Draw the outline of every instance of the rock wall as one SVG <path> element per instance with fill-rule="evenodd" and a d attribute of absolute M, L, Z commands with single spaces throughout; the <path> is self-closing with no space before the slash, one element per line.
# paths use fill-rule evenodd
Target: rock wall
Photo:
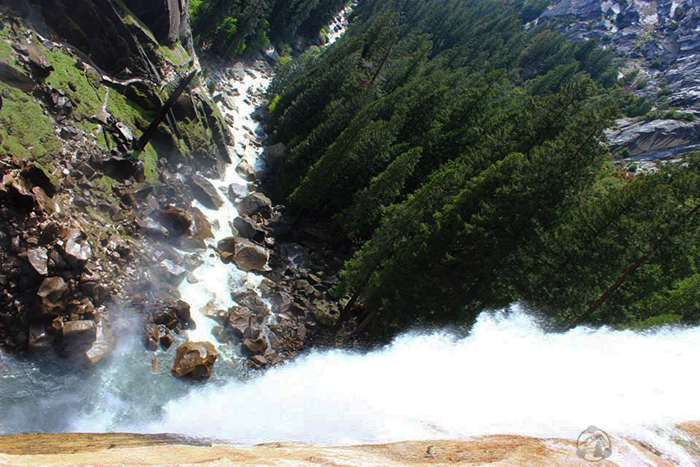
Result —
<path fill-rule="evenodd" d="M 694 0 L 673 1 L 669 0 L 614 0 L 610 1 L 592 0 L 561 0 L 553 3 L 536 21 L 553 24 L 573 39 L 594 39 L 623 59 L 621 70 L 626 74 L 638 69 L 640 73 L 632 85 L 636 94 L 650 99 L 659 113 L 653 121 L 627 119 L 618 122 L 618 127 L 610 132 L 609 136 L 613 149 L 626 148 L 631 156 L 639 158 L 665 158 L 700 148 L 700 110 L 697 105 L 700 98 L 700 3 Z"/>
<path fill-rule="evenodd" d="M 162 42 L 171 43 L 176 41 L 186 32 L 188 18 L 189 0 L 123 0 L 127 7 L 140 19 L 145 23 L 154 34 L 157 39 Z"/>

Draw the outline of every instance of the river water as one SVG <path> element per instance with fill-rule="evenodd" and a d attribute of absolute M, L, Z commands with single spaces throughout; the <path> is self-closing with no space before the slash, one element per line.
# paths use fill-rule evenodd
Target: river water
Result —
<path fill-rule="evenodd" d="M 681 434 L 673 429 L 675 423 L 700 419 L 700 406 L 697 402 L 700 378 L 695 368 L 700 358 L 700 328 L 667 327 L 644 333 L 580 327 L 564 333 L 550 333 L 516 304 L 511 309 L 482 313 L 469 336 L 458 338 L 447 330 L 414 331 L 403 335 L 387 346 L 364 354 L 344 351 L 312 351 L 290 363 L 252 375 L 241 370 L 235 350 L 220 347 L 223 357 L 216 364 L 212 379 L 204 384 L 175 379 L 169 374 L 174 352 L 145 352 L 137 323 L 129 321 L 130 310 L 115 310 L 123 337 L 114 353 L 93 370 L 74 370 L 55 357 L 0 356 L 0 433 L 47 431 L 51 432 L 86 431 L 169 432 L 241 442 L 292 441 L 329 444 L 377 443 L 413 439 L 458 438 L 500 433 L 575 439 L 589 424 L 643 441 L 680 465 L 693 465 L 693 461 L 679 445 Z M 233 108 L 221 106 L 233 119 L 234 150 L 260 171 L 265 139 L 252 115 L 272 74 L 258 63 L 232 78 L 223 70 L 215 71 L 221 91 L 235 97 Z M 194 274 L 197 283 L 184 282 L 179 291 L 192 307 L 198 326 L 187 338 L 215 341 L 210 332 L 214 323 L 201 310 L 232 307 L 231 290 L 256 289 L 262 277 L 222 263 L 213 253 Z M 216 241 L 231 235 L 230 221 L 239 213 L 224 195 L 225 206 L 215 212 L 197 204 L 213 223 Z M 231 183 L 246 186 L 235 170 L 237 158 L 221 180 L 211 181 L 224 192 Z M 337 24 L 345 24 L 347 12 L 336 19 Z M 155 355 L 159 365 L 154 369 L 150 358 Z"/>

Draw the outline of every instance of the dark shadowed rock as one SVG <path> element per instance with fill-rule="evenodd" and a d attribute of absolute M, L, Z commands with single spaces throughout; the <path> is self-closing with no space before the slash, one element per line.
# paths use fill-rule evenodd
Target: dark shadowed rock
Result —
<path fill-rule="evenodd" d="M 276 170 L 279 166 L 284 158 L 286 154 L 286 146 L 282 143 L 278 143 L 268 147 L 265 151 L 264 155 L 265 161 L 271 170 Z"/>
<path fill-rule="evenodd" d="M 273 294 L 271 298 L 272 306 L 272 310 L 275 314 L 284 313 L 290 309 L 292 302 L 291 296 L 285 292 L 278 292 Z"/>
<path fill-rule="evenodd" d="M 205 178 L 199 175 L 194 175 L 192 178 L 192 184 L 191 189 L 194 197 L 206 207 L 210 209 L 216 210 L 220 208 L 224 203 L 214 185 Z"/>
<path fill-rule="evenodd" d="M 194 379 L 205 379 L 210 377 L 213 366 L 217 358 L 217 354 L 216 350 L 212 344 L 208 342 L 186 342 L 178 347 L 174 363 L 171 371 L 172 375 L 179 378 L 186 377 Z"/>
<path fill-rule="evenodd" d="M 187 21 L 189 0 L 124 0 L 124 2 L 134 14 L 146 24 L 158 40 L 165 43 L 171 43 L 176 41 L 184 31 Z"/>
<path fill-rule="evenodd" d="M 251 193 L 242 200 L 236 207 L 241 215 L 252 216 L 259 213 L 265 217 L 269 216 L 272 210 L 272 203 L 270 199 L 261 193 Z"/>
<path fill-rule="evenodd" d="M 62 313 L 65 309 L 68 301 L 69 289 L 62 277 L 49 277 L 43 281 L 37 293 L 40 311 L 43 315 L 50 316 L 56 316 Z"/>
<path fill-rule="evenodd" d="M 264 241 L 266 234 L 263 230 L 258 227 L 256 223 L 246 216 L 241 216 L 234 219 L 233 224 L 239 235 L 243 238 L 255 241 L 260 243 Z"/>
<path fill-rule="evenodd" d="M 184 234 L 189 230 L 193 223 L 193 220 L 187 212 L 187 211 L 179 207 L 172 205 L 168 205 L 161 213 L 165 225 L 173 236 L 179 236 Z"/>
<path fill-rule="evenodd" d="M 49 334 L 46 327 L 43 323 L 32 323 L 29 328 L 28 341 L 28 350 L 35 352 L 43 352 L 52 348 L 54 341 L 54 336 Z"/>
<path fill-rule="evenodd" d="M 3 62 L 0 62 L 0 81 L 8 85 L 15 87 L 24 92 L 29 92 L 33 90 L 36 84 L 32 78 L 9 65 Z"/>

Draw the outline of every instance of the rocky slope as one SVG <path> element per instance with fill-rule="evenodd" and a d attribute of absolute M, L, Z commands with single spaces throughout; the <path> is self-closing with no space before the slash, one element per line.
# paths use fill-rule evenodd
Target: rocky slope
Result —
<path fill-rule="evenodd" d="M 205 88 L 193 86 L 181 95 L 148 144 L 141 148 L 138 139 L 182 77 L 199 66 L 195 56 L 187 50 L 186 2 L 170 1 L 146 10 L 139 2 L 67 0 L 34 4 L 19 0 L 0 4 L 0 147 L 0 214 L 3 222 L 0 231 L 0 345 L 9 350 L 55 351 L 93 365 L 107 354 L 113 338 L 108 331 L 109 311 L 129 307 L 162 328 L 163 338 L 192 324 L 187 306 L 179 302 L 172 285 L 185 276 L 173 263 L 185 262 L 172 247 L 198 248 L 207 225 L 189 208 L 196 193 L 184 182 L 199 173 L 216 174 L 228 160 L 229 136 L 221 116 Z M 159 25 L 152 32 L 142 21 Z"/>
<path fill-rule="evenodd" d="M 597 39 L 601 46 L 612 49 L 621 60 L 621 71 L 628 90 L 648 100 L 649 104 L 640 112 L 645 114 L 619 120 L 616 128 L 611 129 L 608 134 L 612 147 L 623 156 L 642 160 L 647 159 L 668 158 L 700 148 L 700 110 L 697 103 L 700 98 L 700 4 L 693 0 L 674 1 L 670 0 L 613 0 L 609 1 L 591 0 L 564 0 L 555 2 L 542 12 L 537 21 L 552 23 L 569 36 L 578 39 Z"/>
<path fill-rule="evenodd" d="M 121 314 L 134 315 L 144 326 L 143 339 L 147 348 L 168 350 L 183 332 L 196 326 L 182 285 L 198 283 L 195 271 L 210 260 L 267 276 L 258 288 L 222 291 L 236 301 L 234 307 L 201 306 L 216 323 L 213 336 L 255 369 L 292 357 L 301 350 L 319 322 L 332 325 L 338 306 L 328 294 L 342 261 L 316 243 L 313 233 L 301 229 L 293 235 L 282 206 L 273 206 L 261 190 L 253 159 L 262 154 L 266 138 L 262 128 L 253 131 L 267 116 L 264 88 L 244 85 L 247 79 L 272 76 L 273 68 L 261 56 L 237 63 L 207 61 L 204 71 L 190 46 L 186 2 L 171 0 L 146 4 L 135 0 L 67 0 L 32 3 L 16 0 L 0 8 L 0 79 L 5 105 L 0 110 L 0 199 L 2 219 L 0 265 L 0 343 L 9 350 L 55 351 L 80 363 L 96 364 L 113 348 L 118 337 L 112 324 Z M 139 138 L 182 77 L 197 69 L 201 76 L 179 97 L 149 143 L 140 150 Z M 178 376 L 210 374 L 216 353 L 198 362 L 184 349 L 172 372 Z M 267 164 L 272 168 L 285 154 L 284 146 L 275 146 L 263 151 Z M 226 167 L 236 168 L 237 182 L 230 185 L 221 181 Z M 229 232 L 222 240 L 212 232 Z M 223 282 L 226 272 L 212 280 Z"/>
<path fill-rule="evenodd" d="M 211 466 L 278 465 L 306 467 L 339 465 L 368 467 L 413 466 L 521 466 L 526 465 L 549 466 L 586 466 L 592 464 L 578 457 L 576 441 L 561 439 L 546 439 L 508 435 L 478 437 L 469 440 L 441 441 L 418 441 L 389 444 L 334 447 L 276 443 L 247 446 L 235 445 L 163 435 L 95 434 L 26 435 L 0 436 L 0 463 L 7 466 L 29 466 L 33 465 L 54 466 L 84 465 L 99 466 L 142 466 L 146 465 Z M 655 449 L 643 443 L 617 436 L 612 436 L 612 456 L 595 464 L 607 467 L 638 465 L 651 465 L 670 467 L 678 464 Z M 700 424 L 688 423 L 681 426 L 688 438 L 678 443 L 688 452 L 696 452 L 700 435 Z"/>

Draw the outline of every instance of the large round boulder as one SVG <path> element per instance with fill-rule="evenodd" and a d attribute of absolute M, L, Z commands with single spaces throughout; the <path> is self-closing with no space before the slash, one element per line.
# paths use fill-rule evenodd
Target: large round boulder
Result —
<path fill-rule="evenodd" d="M 211 371 L 217 358 L 217 352 L 214 346 L 209 342 L 186 342 L 178 347 L 174 363 L 171 372 L 173 376 L 180 378 L 185 377 L 195 379 L 205 379 L 211 377 Z"/>
<path fill-rule="evenodd" d="M 233 260 L 239 269 L 246 271 L 264 271 L 269 257 L 269 252 L 264 248 L 255 244 L 250 241 L 245 239 L 237 238 Z"/>

